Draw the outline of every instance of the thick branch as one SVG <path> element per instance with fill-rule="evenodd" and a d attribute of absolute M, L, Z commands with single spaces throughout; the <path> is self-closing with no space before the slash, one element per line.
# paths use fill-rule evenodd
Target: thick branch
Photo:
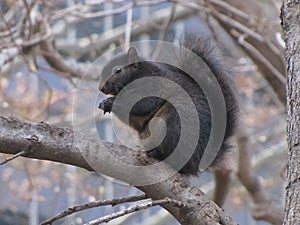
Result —
<path fill-rule="evenodd" d="M 63 57 L 55 48 L 53 44 L 52 40 L 46 40 L 42 42 L 39 44 L 43 56 L 47 62 L 51 67 L 59 72 L 68 78 L 82 78 L 86 71 L 87 65 L 78 63 L 68 63 Z M 99 77 L 100 68 L 94 67 L 95 69 L 88 74 L 86 74 L 85 79 L 97 80 Z"/>
<path fill-rule="evenodd" d="M 96 152 L 99 156 L 106 155 L 104 151 L 109 151 L 111 157 L 122 162 L 131 163 L 136 165 L 139 161 L 133 151 L 126 147 L 120 145 L 109 143 L 104 143 L 105 148 L 101 148 L 98 144 L 93 143 L 93 140 L 83 135 L 79 136 L 76 133 L 77 141 L 75 146 L 74 141 L 74 134 L 72 130 L 67 128 L 61 128 L 43 123 L 35 124 L 27 123 L 11 117 L 0 117 L 0 152 L 10 154 L 15 154 L 21 151 L 28 151 L 26 157 L 57 162 L 74 165 L 92 171 L 93 169 L 85 160 L 81 152 L 89 153 Z M 159 199 L 168 198 L 187 203 L 188 206 L 180 208 L 172 205 L 162 205 L 167 210 L 183 225 L 188 224 L 190 225 L 197 224 L 209 225 L 214 224 L 230 225 L 235 224 L 230 217 L 223 212 L 217 205 L 208 199 L 202 191 L 191 186 L 187 185 L 186 177 L 176 174 L 169 179 L 159 183 L 137 187 L 154 200 Z M 159 172 L 162 174 L 170 169 L 166 164 L 166 168 Z M 127 178 L 124 171 L 122 170 L 125 182 Z M 97 157 L 95 157 L 95 163 L 99 162 Z M 77 145 L 81 146 L 81 150 L 78 149 Z M 32 141 L 33 138 L 39 141 Z M 109 158 L 104 159 L 109 162 Z M 131 173 L 129 176 L 133 176 Z"/>

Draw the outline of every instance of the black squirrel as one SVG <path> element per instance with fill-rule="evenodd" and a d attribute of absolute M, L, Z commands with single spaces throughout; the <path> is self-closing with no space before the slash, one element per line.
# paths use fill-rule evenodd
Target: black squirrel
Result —
<path fill-rule="evenodd" d="M 152 61 L 143 61 L 135 62 L 143 59 L 139 56 L 137 51 L 134 47 L 130 47 L 127 54 L 120 55 L 113 59 L 103 68 L 102 75 L 109 75 L 108 79 L 99 86 L 100 91 L 114 96 L 106 99 L 100 103 L 98 108 L 102 109 L 104 113 L 112 111 L 115 98 L 121 90 L 129 84 L 138 79 L 148 77 L 162 77 L 171 80 L 183 88 L 188 94 L 195 104 L 201 126 L 201 130 L 199 134 L 198 143 L 192 155 L 185 165 L 178 172 L 187 175 L 197 175 L 199 171 L 199 165 L 210 136 L 211 126 L 211 120 L 210 109 L 207 98 L 201 88 L 191 77 L 181 70 L 170 65 Z M 165 120 L 166 126 L 166 132 L 162 141 L 155 147 L 147 151 L 148 155 L 159 160 L 164 160 L 174 151 L 179 141 L 181 130 L 180 118 L 177 111 L 168 100 L 153 96 L 149 96 L 141 99 L 132 107 L 129 117 L 129 126 L 135 129 L 139 134 L 140 138 L 146 138 L 150 136 L 149 125 L 152 119 L 159 117 Z M 219 54 L 214 46 L 209 39 L 191 35 L 185 39 L 182 45 L 200 57 L 209 68 L 216 78 L 222 90 L 225 102 L 226 110 L 226 128 L 223 141 L 220 149 L 211 166 L 217 165 L 230 148 L 229 139 L 234 135 L 237 123 L 238 105 L 234 89 L 232 86 L 232 81 L 219 58 Z M 181 56 L 172 56 L 178 58 L 181 64 L 189 64 L 188 60 Z M 124 121 L 123 114 L 122 116 L 120 110 L 115 110 L 114 114 Z M 115 108 L 123 109 L 122 103 Z M 170 162 L 171 166 L 175 167 L 176 162 Z M 199 76 L 206 76 L 206 74 L 199 74 Z M 163 90 L 171 92 L 173 90 Z"/>

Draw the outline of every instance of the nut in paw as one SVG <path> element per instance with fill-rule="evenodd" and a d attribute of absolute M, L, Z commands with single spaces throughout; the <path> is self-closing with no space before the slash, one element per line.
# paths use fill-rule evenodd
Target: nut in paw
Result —
<path fill-rule="evenodd" d="M 111 98 L 108 98 L 104 100 L 100 103 L 99 104 L 98 108 L 103 110 L 105 115 L 106 112 L 110 113 L 112 111 L 112 107 L 114 99 L 114 97 L 109 97 Z"/>

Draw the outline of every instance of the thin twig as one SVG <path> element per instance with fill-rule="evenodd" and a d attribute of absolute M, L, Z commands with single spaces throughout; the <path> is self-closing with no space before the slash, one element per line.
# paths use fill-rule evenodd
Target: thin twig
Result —
<path fill-rule="evenodd" d="M 236 20 L 238 25 L 238 23 L 250 28 L 255 32 L 257 33 L 257 30 L 262 30 L 258 28 L 261 22 L 258 18 L 251 16 L 237 8 L 223 1 L 217 0 L 205 0 L 210 3 L 208 3 L 212 13 L 215 17 L 217 13 L 218 14 L 225 16 L 224 18 L 228 21 L 223 21 L 229 24 L 226 22 L 230 22 L 226 17 L 232 18 L 235 22 Z M 264 37 L 264 42 L 274 53 L 275 54 L 280 56 L 282 51 L 281 50 L 278 46 L 278 42 L 275 42 L 266 35 L 262 35 L 262 32 L 258 32 L 260 34 Z M 217 8 L 219 9 L 214 9 L 215 6 L 219 7 Z M 237 28 L 239 27 L 243 27 L 241 26 L 239 26 L 235 28 L 239 29 Z M 253 38 L 255 38 L 255 36 L 251 35 Z M 222 17 L 218 17 L 221 19 L 223 18 Z M 232 25 L 236 26 L 235 24 Z"/>
<path fill-rule="evenodd" d="M 236 8 L 228 3 L 224 1 L 216 0 L 205 0 L 206 3 L 210 3 L 216 6 L 220 7 L 225 11 L 229 13 L 237 16 L 242 19 L 251 22 L 249 23 L 253 22 L 250 20 L 253 19 L 252 17 L 245 12 L 237 8 Z"/>
<path fill-rule="evenodd" d="M 150 1 L 132 1 L 129 3 L 121 6 L 117 8 L 103 11 L 104 10 L 89 12 L 91 13 L 85 13 L 79 12 L 84 8 L 88 9 L 84 11 L 88 11 L 91 8 L 95 6 L 91 5 L 85 4 L 80 3 L 76 5 L 69 8 L 64 9 L 56 11 L 52 16 L 51 14 L 51 19 L 57 19 L 61 17 L 71 16 L 76 17 L 83 19 L 86 19 L 95 18 L 114 15 L 123 13 L 130 9 L 132 9 L 135 7 L 140 7 L 159 4 L 164 2 L 168 2 L 168 0 L 154 0 Z"/>
<path fill-rule="evenodd" d="M 12 156 L 5 159 L 4 161 L 0 162 L 0 165 L 3 165 L 21 156 L 23 156 L 29 153 L 32 149 L 34 145 L 33 143 L 40 143 L 40 142 L 39 138 L 35 135 L 30 136 L 32 137 L 26 138 L 26 140 L 31 141 L 31 143 L 28 148 L 27 150 L 24 150 L 15 154 Z"/>
<path fill-rule="evenodd" d="M 112 220 L 123 216 L 127 214 L 128 214 L 142 210 L 155 206 L 159 205 L 172 204 L 175 206 L 180 207 L 187 207 L 187 203 L 181 202 L 173 199 L 167 198 L 164 199 L 156 200 L 144 203 L 139 204 L 134 206 L 129 207 L 125 209 L 109 215 L 96 219 L 85 224 L 83 225 L 97 225 L 101 223 L 106 222 L 106 223 Z"/>
<path fill-rule="evenodd" d="M 159 40 L 163 41 L 165 39 L 165 35 L 167 30 L 171 23 L 174 17 L 174 14 L 176 10 L 176 4 L 172 4 L 170 14 L 164 20 L 161 28 L 160 29 L 159 36 Z M 162 42 L 158 42 L 158 45 L 157 45 L 154 53 L 152 57 L 154 59 L 156 59 L 158 56 L 161 50 L 161 48 Z"/>
<path fill-rule="evenodd" d="M 26 0 L 23 0 L 23 3 L 26 9 L 26 13 L 29 25 L 29 26 L 28 30 L 29 29 L 28 39 L 32 39 L 31 38 L 33 34 L 33 25 L 31 19 L 31 9 L 32 9 L 28 4 Z"/>
<path fill-rule="evenodd" d="M 18 153 L 17 153 L 14 155 L 5 159 L 4 161 L 0 162 L 0 165 L 3 165 L 9 162 L 10 161 L 11 161 L 18 157 L 25 155 L 27 152 L 28 151 L 22 151 Z"/>
<path fill-rule="evenodd" d="M 249 52 L 263 63 L 272 73 L 282 84 L 284 84 L 286 83 L 286 79 L 283 74 L 280 73 L 272 64 L 261 52 L 248 42 L 245 40 L 244 36 L 233 30 L 232 29 L 231 33 L 233 36 L 237 38 L 239 44 L 249 51 Z"/>
<path fill-rule="evenodd" d="M 51 224 L 56 221 L 60 219 L 70 215 L 77 212 L 85 210 L 90 208 L 94 208 L 96 207 L 109 205 L 114 206 L 123 203 L 133 202 L 143 200 L 148 198 L 146 194 L 143 194 L 139 195 L 133 196 L 116 199 L 108 200 L 91 202 L 81 205 L 77 205 L 69 208 L 53 217 L 40 224 L 43 225 L 47 225 Z"/>
<path fill-rule="evenodd" d="M 24 54 L 20 45 L 18 45 L 16 40 L 12 34 L 11 36 L 10 36 L 14 45 L 14 47 L 17 47 L 27 66 L 29 70 L 31 70 L 29 61 L 28 60 Z M 11 28 L 10 26 L 6 19 L 4 14 L 1 8 L 0 9 L 0 16 L 2 17 L 2 21 L 3 20 L 6 27 L 11 34 L 12 32 Z"/>

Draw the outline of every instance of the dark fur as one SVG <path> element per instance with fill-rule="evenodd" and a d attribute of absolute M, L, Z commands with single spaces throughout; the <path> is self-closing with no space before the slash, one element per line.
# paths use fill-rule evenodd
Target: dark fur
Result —
<path fill-rule="evenodd" d="M 172 80 L 185 89 L 196 106 L 201 126 L 200 137 L 199 135 L 198 144 L 193 155 L 183 168 L 179 172 L 188 175 L 196 175 L 199 170 L 199 164 L 208 141 L 210 135 L 211 125 L 211 120 L 210 109 L 206 98 L 202 90 L 193 79 L 182 71 L 169 65 L 147 61 L 131 63 L 140 56 L 136 55 L 135 49 L 131 48 L 127 54 L 116 57 L 106 65 L 103 71 L 103 75 L 111 74 L 109 78 L 104 85 L 100 87 L 102 92 L 115 96 L 128 84 L 137 79 L 149 76 L 160 76 Z M 179 115 L 173 106 L 169 104 L 168 99 L 163 99 L 156 97 L 147 97 L 136 103 L 130 112 L 129 125 L 135 129 L 139 134 L 142 139 L 150 136 L 148 125 L 152 118 L 156 117 L 160 117 L 165 120 L 167 127 L 166 135 L 163 141 L 155 148 L 149 151 L 149 156 L 153 157 L 159 160 L 163 160 L 173 152 L 177 145 L 180 136 L 181 128 Z M 227 121 L 225 135 L 223 143 L 213 164 L 221 160 L 224 154 L 229 148 L 229 138 L 234 135 L 236 124 L 238 107 L 236 98 L 233 90 L 231 86 L 232 81 L 218 58 L 219 57 L 213 45 L 207 39 L 201 40 L 201 38 L 192 36 L 184 42 L 183 46 L 191 50 L 200 57 L 206 63 L 217 79 L 223 92 L 226 106 L 227 116 Z M 115 97 L 111 97 L 100 103 L 99 107 L 106 112 L 111 112 Z M 182 56 L 177 56 L 181 64 L 187 64 L 189 60 Z M 118 73 L 112 72 L 116 66 L 122 67 L 122 71 Z M 122 115 L 116 110 L 115 114 L 122 120 Z M 168 162 L 172 166 L 178 162 Z M 205 74 L 199 74 L 199 76 L 205 76 Z M 172 90 L 168 90 L 173 95 Z M 177 160 L 181 160 L 180 155 Z M 117 107 L 122 108 L 122 106 Z"/>

